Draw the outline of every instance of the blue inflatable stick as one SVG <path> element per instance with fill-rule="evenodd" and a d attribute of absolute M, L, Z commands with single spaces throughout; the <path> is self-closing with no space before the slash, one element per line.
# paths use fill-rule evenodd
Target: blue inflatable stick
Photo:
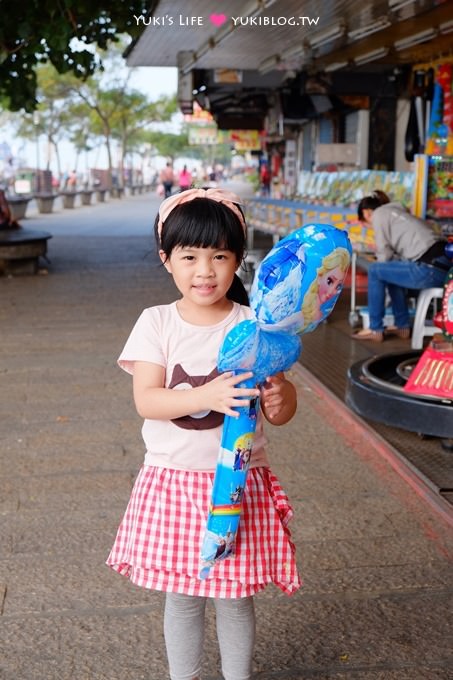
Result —
<path fill-rule="evenodd" d="M 309 224 L 288 235 L 274 246 L 262 262 L 255 276 L 250 297 L 251 307 L 256 319 L 241 322 L 228 333 L 219 352 L 218 367 L 221 372 L 230 371 L 237 373 L 253 371 L 253 378 L 240 383 L 237 387 L 251 387 L 264 383 L 267 377 L 289 369 L 297 360 L 302 348 L 300 335 L 314 330 L 331 312 L 341 291 L 350 262 L 352 250 L 347 233 L 327 224 Z M 212 566 L 233 554 L 251 456 L 259 408 L 259 398 L 255 398 L 248 407 L 237 408 L 239 418 L 225 416 L 206 529 L 201 551 L 202 567 L 199 578 L 208 578 Z"/>

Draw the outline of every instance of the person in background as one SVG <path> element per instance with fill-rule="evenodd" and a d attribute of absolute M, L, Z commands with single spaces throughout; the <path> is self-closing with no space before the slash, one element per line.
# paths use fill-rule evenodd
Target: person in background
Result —
<path fill-rule="evenodd" d="M 164 197 L 166 198 L 171 195 L 173 186 L 175 179 L 173 168 L 171 163 L 167 162 L 165 168 L 161 171 L 160 176 L 160 180 L 163 186 L 164 190 Z"/>
<path fill-rule="evenodd" d="M 384 192 L 376 190 L 372 194 L 361 199 L 358 206 L 358 219 L 365 224 L 371 226 L 374 232 L 377 262 L 372 263 L 368 270 L 368 290 L 369 328 L 360 330 L 352 335 L 353 339 L 377 342 L 383 342 L 384 338 L 385 295 L 387 290 L 391 300 L 396 327 L 387 330 L 400 338 L 406 339 L 410 337 L 410 324 L 407 300 L 407 289 L 416 290 L 442 286 L 450 263 L 443 252 L 446 242 L 434 233 L 428 223 L 412 215 L 400 204 L 392 201 Z"/>
<path fill-rule="evenodd" d="M 10 208 L 3 189 L 0 189 L 0 229 L 6 229 L 19 228 L 20 225 L 14 220 L 13 220 Z"/>
<path fill-rule="evenodd" d="M 179 185 L 180 191 L 184 191 L 190 188 L 192 184 L 192 175 L 188 169 L 187 170 L 187 165 L 184 165 L 182 169 L 179 174 Z"/>
<path fill-rule="evenodd" d="M 75 169 L 69 173 L 67 184 L 68 190 L 72 191 L 76 191 L 77 181 L 77 174 Z"/>
<path fill-rule="evenodd" d="M 262 196 L 269 196 L 270 194 L 271 175 L 268 163 L 262 163 L 260 170 L 260 176 L 261 190 Z"/>

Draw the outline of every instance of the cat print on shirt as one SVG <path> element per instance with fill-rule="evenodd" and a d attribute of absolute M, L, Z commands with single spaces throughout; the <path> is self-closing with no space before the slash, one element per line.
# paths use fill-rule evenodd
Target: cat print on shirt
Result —
<path fill-rule="evenodd" d="M 175 425 L 184 429 L 204 430 L 211 429 L 223 424 L 224 414 L 214 411 L 209 410 L 198 413 L 177 418 L 171 420 Z M 171 389 L 189 389 L 206 384 L 215 378 L 220 374 L 215 367 L 208 376 L 190 376 L 184 369 L 181 364 L 176 364 L 173 370 L 171 380 L 168 386 Z"/>

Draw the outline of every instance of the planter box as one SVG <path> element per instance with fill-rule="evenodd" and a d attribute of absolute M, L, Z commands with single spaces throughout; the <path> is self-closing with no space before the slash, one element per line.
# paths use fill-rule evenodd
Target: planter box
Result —
<path fill-rule="evenodd" d="M 64 192 L 62 193 L 63 199 L 63 207 L 69 209 L 73 209 L 75 206 L 75 199 L 77 195 L 77 192 Z"/>
<path fill-rule="evenodd" d="M 105 202 L 105 198 L 107 190 L 105 189 L 97 189 L 97 198 L 98 202 Z"/>
<path fill-rule="evenodd" d="M 81 195 L 82 205 L 90 205 L 93 192 L 94 191 L 88 190 L 82 190 Z"/>
<path fill-rule="evenodd" d="M 57 197 L 57 194 L 39 194 L 35 196 L 37 201 L 38 205 L 39 212 L 43 214 L 52 213 L 53 209 L 54 202 Z"/>
<path fill-rule="evenodd" d="M 112 187 L 110 190 L 110 191 L 112 198 L 122 198 L 124 193 L 124 188 L 122 187 Z"/>
<path fill-rule="evenodd" d="M 7 197 L 7 201 L 10 209 L 13 220 L 17 221 L 21 219 L 25 218 L 26 214 L 27 206 L 31 199 L 31 197 L 20 196 L 22 197 L 14 196 L 16 197 Z"/>

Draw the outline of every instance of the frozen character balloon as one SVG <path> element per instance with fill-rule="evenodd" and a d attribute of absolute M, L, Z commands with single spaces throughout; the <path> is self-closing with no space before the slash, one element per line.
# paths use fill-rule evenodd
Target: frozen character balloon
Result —
<path fill-rule="evenodd" d="M 302 347 L 300 335 L 314 330 L 331 312 L 341 291 L 349 265 L 352 249 L 346 232 L 325 224 L 310 224 L 292 233 L 276 244 L 262 262 L 256 274 L 251 291 L 251 306 L 256 319 L 241 322 L 228 333 L 219 352 L 218 371 L 253 372 L 253 378 L 242 382 L 239 386 L 250 387 L 264 382 L 266 377 L 289 369 L 298 358 Z M 201 551 L 201 565 L 200 578 L 209 578 L 211 569 L 218 560 L 234 555 L 234 545 L 240 517 L 242 500 L 253 450 L 253 440 L 259 408 L 259 398 L 247 407 L 237 408 L 238 418 L 225 416 L 219 453 L 205 535 Z M 241 489 L 241 493 L 233 493 L 234 489 Z"/>
<path fill-rule="evenodd" d="M 348 270 L 350 262 L 350 254 L 348 250 L 342 247 L 338 247 L 331 253 L 323 258 L 321 265 L 317 270 L 317 275 L 315 279 L 312 283 L 303 301 L 302 312 L 304 320 L 303 332 L 314 330 L 320 321 L 324 319 L 330 312 L 334 305 L 339 293 L 343 286 L 343 281 Z"/>

